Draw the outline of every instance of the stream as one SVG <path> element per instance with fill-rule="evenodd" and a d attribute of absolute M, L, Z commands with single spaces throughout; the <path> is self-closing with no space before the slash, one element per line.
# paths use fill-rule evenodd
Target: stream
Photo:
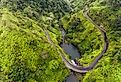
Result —
<path fill-rule="evenodd" d="M 72 63 L 67 62 L 69 61 L 65 59 L 61 53 L 60 54 L 65 64 L 69 69 L 74 70 L 71 72 L 75 71 L 76 72 L 85 73 L 91 70 L 95 67 L 98 62 L 103 56 L 107 51 L 109 46 L 109 40 L 107 36 L 106 31 L 103 26 L 104 25 L 97 25 L 88 14 L 89 10 L 87 6 L 85 10 L 83 10 L 83 14 L 91 23 L 95 25 L 95 26 L 101 33 L 103 37 L 104 43 L 103 49 L 101 51 L 98 55 L 89 66 L 85 67 L 83 67 L 79 65 L 78 64 L 77 62 L 76 64 L 74 60 L 69 62 L 71 62 Z M 63 47 L 64 52 L 70 55 L 71 56 L 71 60 L 77 57 L 79 57 L 74 54 L 79 54 L 80 56 L 79 52 L 76 51 L 79 51 L 75 48 L 74 48 L 72 44 L 71 45 L 67 44 L 66 46 L 65 39 L 65 35 L 66 33 L 64 29 L 61 29 L 62 37 L 63 35 L 63 40 L 61 44 L 62 49 Z M 80 82 L 78 80 L 76 81 L 71 81 L 74 80 L 72 77 L 74 74 L 70 75 L 66 80 L 66 82 Z M 71 80 L 69 79 L 71 76 Z M 75 53 L 72 53 L 73 52 Z M 76 56 L 73 56 L 74 55 Z"/>
<path fill-rule="evenodd" d="M 68 54 L 71 58 L 71 60 L 75 60 L 76 58 L 80 58 L 80 54 L 76 47 L 74 46 L 70 43 L 62 43 L 61 46 L 63 48 L 64 52 Z"/>
<path fill-rule="evenodd" d="M 81 56 L 78 50 L 73 44 L 69 43 L 65 43 L 65 35 L 66 33 L 64 29 L 62 28 L 61 27 L 62 40 L 63 40 L 61 44 L 60 43 L 61 48 L 65 51 L 64 52 L 70 56 L 72 61 L 74 61 L 74 62 L 76 65 L 75 60 L 75 59 L 79 59 Z M 79 81 L 74 74 L 74 73 L 72 70 L 71 73 L 66 79 L 64 82 L 79 82 Z"/>
<path fill-rule="evenodd" d="M 73 73 L 73 71 L 66 79 L 64 82 L 79 82 L 79 80 L 77 80 L 77 79 Z"/>
<path fill-rule="evenodd" d="M 76 47 L 74 47 L 74 45 L 70 43 L 67 43 L 67 41 L 65 39 L 66 32 L 61 26 L 60 31 L 62 35 L 62 41 L 60 45 L 66 54 L 70 55 L 71 59 L 71 61 L 67 59 L 66 58 L 64 55 L 64 53 L 60 50 L 58 51 L 58 46 L 55 45 L 51 39 L 49 34 L 47 30 L 48 29 L 44 29 L 45 34 L 47 35 L 48 41 L 49 43 L 53 45 L 56 50 L 57 48 L 57 50 L 60 55 L 66 67 L 70 69 L 71 71 L 71 73 L 69 77 L 66 77 L 68 78 L 64 81 L 67 82 L 78 82 L 80 81 L 76 79 L 76 76 L 80 76 L 75 74 L 80 73 L 85 73 L 91 70 L 95 67 L 98 62 L 103 56 L 107 51 L 109 46 L 109 40 L 107 36 L 106 32 L 103 26 L 101 25 L 102 26 L 98 26 L 88 15 L 88 11 L 90 10 L 85 10 L 83 13 L 83 14 L 91 23 L 95 25 L 96 28 L 97 26 L 97 28 L 101 33 L 103 37 L 104 43 L 103 49 L 102 50 L 89 66 L 83 67 L 85 66 L 79 65 L 79 63 L 75 60 L 81 56 L 81 55 Z M 69 79 L 70 78 L 72 79 Z"/>

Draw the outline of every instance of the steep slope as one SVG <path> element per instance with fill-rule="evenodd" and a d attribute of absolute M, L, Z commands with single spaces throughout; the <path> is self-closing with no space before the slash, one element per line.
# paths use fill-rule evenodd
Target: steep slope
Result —
<path fill-rule="evenodd" d="M 82 58 L 78 60 L 84 67 L 90 64 L 102 49 L 103 43 L 101 34 L 90 21 L 83 16 L 82 10 L 86 5 L 90 8 L 89 15 L 95 23 L 99 25 L 103 25 L 106 30 L 107 35 L 110 41 L 110 45 L 107 52 L 99 62 L 94 69 L 90 71 L 83 76 L 82 82 L 121 82 L 121 55 L 121 22 L 121 10 L 120 6 L 121 4 L 120 0 L 25 0 L 0 0 L 0 81 L 3 82 L 62 82 L 69 73 L 69 71 L 64 65 L 61 58 L 58 53 L 54 48 L 49 42 L 45 33 L 44 29 L 48 29 L 50 36 L 56 45 L 60 44 L 61 40 L 61 34 L 59 30 L 59 23 L 63 26 L 67 32 L 66 37 L 67 42 L 74 44 L 78 48 L 82 55 Z"/>
<path fill-rule="evenodd" d="M 120 33 L 121 35 L 120 26 L 120 13 L 121 9 L 120 6 L 117 5 L 121 4 L 117 2 L 118 0 L 114 2 L 109 2 L 105 0 L 101 0 L 101 1 L 96 0 L 89 5 L 90 10 L 89 12 L 89 16 L 94 20 L 96 24 L 101 25 L 103 25 L 104 29 L 106 29 L 107 34 L 109 39 L 110 45 L 108 51 L 103 57 L 97 65 L 94 70 L 91 71 L 87 73 L 84 77 L 83 82 L 119 82 L 121 81 L 120 76 L 121 78 L 121 72 L 120 74 L 121 69 L 120 58 L 121 38 Z M 102 37 L 99 31 L 84 17 L 82 11 L 80 11 L 76 13 L 71 15 L 66 15 L 66 16 L 62 18 L 62 21 L 63 25 L 67 32 L 66 39 L 67 41 L 72 43 L 76 46 L 78 47 L 82 54 L 83 55 L 81 59 L 79 60 L 81 64 L 82 64 L 85 66 L 89 65 L 97 56 L 102 49 L 103 44 L 102 39 Z M 114 6 L 116 6 L 115 8 L 114 10 Z M 65 23 L 66 22 L 68 23 Z"/>
<path fill-rule="evenodd" d="M 58 18 L 64 15 L 64 13 L 68 12 L 70 11 L 64 1 L 50 1 L 44 0 L 46 1 L 40 0 L 41 1 L 34 0 L 36 1 L 27 0 L 29 1 L 19 0 L 13 0 L 11 1 L 7 0 L 3 0 L 1 1 L 0 2 L 0 54 L 0 81 L 3 82 L 54 82 L 63 81 L 66 76 L 68 75 L 69 71 L 65 67 L 59 55 L 52 45 L 49 43 L 44 31 L 43 32 L 43 28 L 47 28 L 48 29 L 52 28 L 49 32 L 51 36 L 53 41 L 58 45 L 58 41 L 55 39 L 61 40 L 59 29 L 57 22 Z M 54 22 L 50 22 L 51 19 Z M 54 10 L 56 11 L 51 11 Z"/>

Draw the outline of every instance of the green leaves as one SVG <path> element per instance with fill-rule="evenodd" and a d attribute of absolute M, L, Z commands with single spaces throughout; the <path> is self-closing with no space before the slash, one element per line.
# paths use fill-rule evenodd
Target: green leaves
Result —
<path fill-rule="evenodd" d="M 58 45 L 61 41 L 61 34 L 59 31 L 59 25 L 58 23 L 60 19 L 64 28 L 65 28 L 67 33 L 66 36 L 66 40 L 71 43 L 77 46 L 81 53 L 83 57 L 79 61 L 85 66 L 89 65 L 93 60 L 100 52 L 102 48 L 103 44 L 101 33 L 83 16 L 82 12 L 83 4 L 89 5 L 91 10 L 90 10 L 89 14 L 96 23 L 100 25 L 104 25 L 107 32 L 108 37 L 110 40 L 110 45 L 108 51 L 99 62 L 97 66 L 91 71 L 87 73 L 84 77 L 83 82 L 120 82 L 121 72 L 120 74 L 121 68 L 120 62 L 121 58 L 120 56 L 121 52 L 120 47 L 121 49 L 120 27 L 121 15 L 120 16 L 121 11 L 119 6 L 121 1 L 117 0 L 90 0 L 86 3 L 84 3 L 88 0 L 73 0 L 69 2 L 62 0 L 35 0 L 33 1 L 29 0 L 25 1 L 21 0 L 14 0 L 10 1 L 6 0 L 1 0 L 0 7 L 0 82 L 7 82 L 13 81 L 22 82 L 24 81 L 29 82 L 61 82 L 69 74 L 69 70 L 66 69 L 59 55 L 57 50 L 54 49 L 54 47 L 50 45 L 43 29 L 44 28 L 48 29 L 50 36 L 56 45 L 60 48 Z M 75 12 L 71 13 L 74 8 Z"/>
<path fill-rule="evenodd" d="M 57 70 L 59 67 L 59 63 L 55 60 L 51 60 L 49 63 L 49 69 L 53 70 Z"/>
<path fill-rule="evenodd" d="M 44 27 L 45 29 L 45 25 L 41 26 L 43 22 L 38 22 L 28 17 L 24 17 L 21 15 L 16 14 L 16 15 L 3 8 L 4 9 L 0 9 L 2 14 L 0 17 L 1 21 L 0 19 L 0 70 L 3 69 L 0 72 L 0 76 L 4 78 L 5 79 L 0 78 L 0 81 L 4 81 L 6 82 L 10 80 L 13 81 L 21 82 L 26 81 L 26 82 L 30 81 L 35 82 L 33 81 L 38 82 L 42 81 L 47 82 L 54 81 L 55 77 L 56 78 L 56 82 L 61 81 L 68 75 L 69 71 L 68 72 L 61 60 L 58 53 L 48 42 L 48 40 L 43 30 Z M 53 38 L 52 40 L 57 44 L 58 44 L 57 39 L 56 41 L 57 35 L 53 33 L 56 32 L 59 36 L 58 30 L 54 29 L 53 28 L 53 32 L 50 32 L 51 37 Z M 62 75 L 63 72 L 66 75 Z M 44 73 L 47 72 L 46 74 Z"/>

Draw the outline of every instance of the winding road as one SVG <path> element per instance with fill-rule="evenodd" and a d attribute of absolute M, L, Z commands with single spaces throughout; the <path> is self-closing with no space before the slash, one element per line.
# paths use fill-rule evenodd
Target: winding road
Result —
<path fill-rule="evenodd" d="M 66 67 L 76 72 L 83 73 L 85 73 L 91 70 L 95 67 L 98 62 L 106 52 L 108 48 L 109 44 L 109 41 L 107 37 L 106 32 L 102 27 L 103 26 L 98 26 L 91 18 L 88 14 L 89 9 L 83 11 L 83 15 L 93 24 L 94 24 L 96 28 L 100 31 L 103 37 L 104 42 L 104 46 L 101 52 L 100 53 L 89 66 L 85 67 L 77 65 L 75 66 L 71 61 L 66 58 L 62 50 L 59 49 L 57 45 L 55 45 L 51 39 L 51 38 L 47 30 L 46 29 L 44 30 L 46 35 L 47 35 L 47 36 L 49 43 L 53 45 L 56 50 L 57 50 L 60 55 L 62 59 L 65 64 Z"/>

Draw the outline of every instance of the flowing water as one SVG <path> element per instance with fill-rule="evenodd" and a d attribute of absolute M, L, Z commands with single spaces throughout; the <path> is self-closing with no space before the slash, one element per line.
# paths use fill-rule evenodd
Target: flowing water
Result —
<path fill-rule="evenodd" d="M 80 54 L 76 47 L 71 44 L 72 43 L 65 43 L 61 44 L 61 46 L 65 52 L 66 53 L 69 55 L 70 55 L 72 61 L 73 60 L 77 58 L 80 58 Z"/>
<path fill-rule="evenodd" d="M 79 82 L 73 73 L 72 72 L 69 76 L 70 77 L 66 77 L 68 78 L 63 82 Z"/>
<path fill-rule="evenodd" d="M 81 55 L 80 54 L 78 50 L 75 46 L 70 43 L 65 43 L 65 35 L 66 33 L 64 29 L 62 28 L 61 27 L 61 31 L 63 39 L 63 40 L 60 46 L 61 46 L 65 53 L 69 55 L 71 58 L 71 60 L 75 60 L 76 58 L 80 58 Z M 73 73 L 73 71 L 67 78 L 64 82 L 79 82 Z"/>

